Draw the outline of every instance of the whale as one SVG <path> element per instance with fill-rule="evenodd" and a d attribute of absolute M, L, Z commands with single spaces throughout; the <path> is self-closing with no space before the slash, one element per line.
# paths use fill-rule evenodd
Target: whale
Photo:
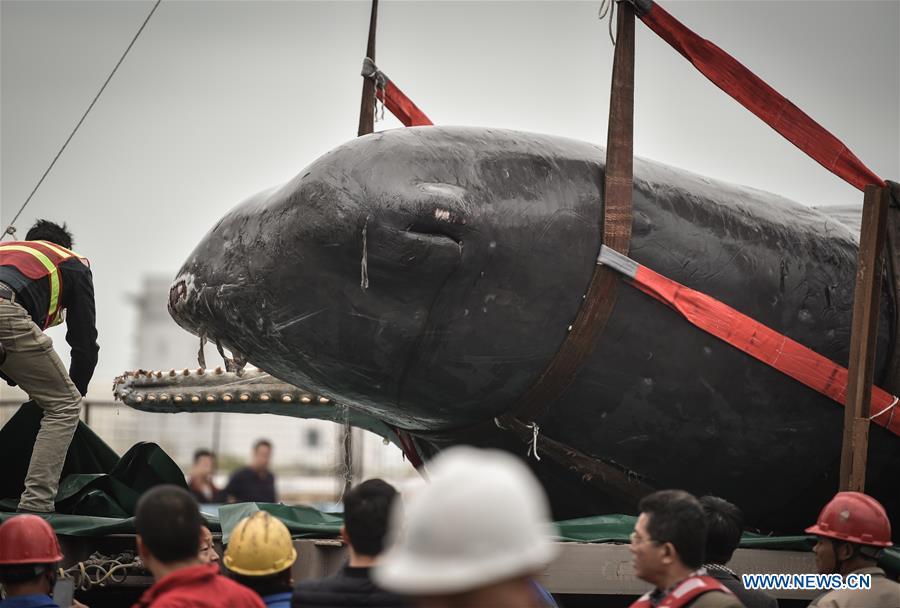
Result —
<path fill-rule="evenodd" d="M 300 387 L 409 434 L 426 458 L 455 443 L 500 447 L 524 457 L 546 488 L 557 518 L 633 510 L 635 497 L 617 495 L 539 453 L 543 436 L 620 468 L 647 489 L 677 488 L 724 497 L 743 508 L 748 525 L 764 531 L 797 532 L 814 520 L 820 508 L 837 491 L 843 417 L 841 405 L 689 324 L 670 309 L 625 283 L 619 284 L 610 317 L 573 382 L 538 418 L 540 433 L 530 447 L 499 425 L 555 357 L 583 303 L 603 239 L 605 150 L 599 145 L 555 136 L 489 128 L 428 126 L 384 131 L 352 140 L 319 157 L 286 183 L 250 197 L 225 214 L 203 238 L 176 275 L 169 294 L 169 312 L 181 327 L 224 348 L 283 382 Z M 843 366 L 848 364 L 858 237 L 852 229 L 821 211 L 751 187 L 730 184 L 642 158 L 634 158 L 632 236 L 628 254 L 635 262 L 718 300 Z M 900 522 L 900 437 L 874 424 L 870 432 L 867 490 Z M 896 293 L 886 277 L 880 303 L 874 381 L 885 384 L 896 340 Z"/>

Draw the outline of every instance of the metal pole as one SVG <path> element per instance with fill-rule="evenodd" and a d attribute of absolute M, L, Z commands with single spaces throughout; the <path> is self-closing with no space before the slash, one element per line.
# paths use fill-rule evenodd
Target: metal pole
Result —
<path fill-rule="evenodd" d="M 866 472 L 870 405 L 878 327 L 884 251 L 889 193 L 887 188 L 867 186 L 865 190 L 851 334 L 851 343 L 847 397 L 845 409 L 840 476 L 840 490 L 864 492 Z"/>

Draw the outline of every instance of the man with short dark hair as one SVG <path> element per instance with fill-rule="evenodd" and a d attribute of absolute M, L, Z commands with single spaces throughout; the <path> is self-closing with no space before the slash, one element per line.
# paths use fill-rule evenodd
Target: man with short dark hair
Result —
<path fill-rule="evenodd" d="M 743 514 L 737 506 L 721 498 L 713 496 L 703 496 L 699 500 L 703 508 L 707 523 L 706 562 L 704 566 L 709 575 L 717 580 L 734 593 L 747 608 L 778 608 L 778 601 L 761 591 L 745 588 L 738 574 L 726 566 L 740 542 L 743 529 Z"/>
<path fill-rule="evenodd" d="M 201 448 L 195 451 L 191 471 L 188 478 L 188 487 L 195 499 L 201 504 L 216 503 L 222 502 L 222 492 L 215 485 L 212 478 L 215 468 L 215 454 L 209 450 Z"/>
<path fill-rule="evenodd" d="M 185 489 L 172 485 L 161 485 L 153 488 L 141 496 L 136 509 L 134 522 L 138 552 L 146 568 L 154 575 L 155 583 L 141 597 L 133 608 L 180 608 L 186 606 L 197 608 L 213 608 L 223 606 L 234 608 L 265 608 L 260 598 L 250 590 L 220 575 L 216 564 L 203 564 L 198 556 L 203 522 L 196 501 Z"/>
<path fill-rule="evenodd" d="M 344 498 L 344 524 L 341 529 L 341 537 L 349 551 L 349 561 L 337 574 L 323 579 L 302 581 L 295 587 L 291 605 L 297 608 L 355 607 L 370 606 L 384 608 L 408 606 L 407 601 L 401 596 L 382 590 L 371 579 L 371 570 L 385 547 L 385 541 L 392 504 L 399 499 L 398 493 L 391 485 L 380 479 L 371 479 L 351 489 Z"/>
<path fill-rule="evenodd" d="M 43 411 L 39 432 L 36 437 L 22 494 L 18 506 L 19 512 L 50 513 L 55 511 L 55 500 L 62 468 L 79 418 L 81 399 L 86 393 L 96 365 L 98 352 L 93 281 L 88 260 L 70 250 L 73 238 L 65 226 L 39 219 L 26 235 L 26 240 L 0 243 L 0 345 L 6 357 L 0 363 L 0 375 L 11 385 L 18 384 Z M 52 339 L 43 331 L 66 320 L 66 339 L 71 347 L 71 362 L 68 372 L 53 347 Z"/>
<path fill-rule="evenodd" d="M 229 502 L 255 502 L 274 503 L 278 501 L 275 486 L 275 476 L 269 469 L 272 450 L 272 443 L 265 439 L 259 439 L 253 445 L 250 465 L 234 472 L 223 492 Z"/>
<path fill-rule="evenodd" d="M 694 496 L 681 490 L 664 490 L 647 495 L 639 503 L 640 514 L 636 522 L 630 545 L 636 576 L 654 585 L 654 589 L 633 603 L 630 608 L 654 608 L 665 602 L 666 608 L 743 608 L 742 603 L 723 585 L 705 573 L 702 567 L 707 535 L 707 526 L 702 506 Z"/>

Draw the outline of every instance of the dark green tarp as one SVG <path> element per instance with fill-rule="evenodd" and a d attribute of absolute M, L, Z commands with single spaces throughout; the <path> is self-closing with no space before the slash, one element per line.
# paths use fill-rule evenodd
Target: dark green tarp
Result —
<path fill-rule="evenodd" d="M 132 516 L 138 499 L 143 492 L 155 485 L 167 483 L 186 487 L 183 472 L 160 447 L 152 443 L 137 443 L 121 458 L 86 425 L 80 421 L 65 461 L 56 501 L 57 513 L 73 515 L 121 519 Z M 41 410 L 31 402 L 23 405 L 0 431 L 0 460 L 3 464 L 3 473 L 0 477 L 0 511 L 14 511 L 23 488 L 32 449 L 40 424 Z"/>
<path fill-rule="evenodd" d="M 628 543 L 630 534 L 634 528 L 636 517 L 625 515 L 605 515 L 568 520 L 556 522 L 560 540 L 593 543 L 605 542 Z M 816 536 L 804 535 L 775 537 L 745 532 L 742 537 L 740 547 L 748 549 L 811 551 L 816 542 Z M 880 565 L 894 572 L 900 572 L 900 547 L 895 546 L 882 552 L 879 562 Z"/>
<path fill-rule="evenodd" d="M 239 503 L 219 506 L 219 520 L 223 536 L 222 543 L 227 543 L 234 528 L 241 519 L 261 510 L 265 511 L 284 522 L 294 538 L 323 537 L 334 537 L 338 535 L 343 522 L 342 515 L 325 513 L 306 506 L 290 506 L 281 504 L 261 503 Z"/>

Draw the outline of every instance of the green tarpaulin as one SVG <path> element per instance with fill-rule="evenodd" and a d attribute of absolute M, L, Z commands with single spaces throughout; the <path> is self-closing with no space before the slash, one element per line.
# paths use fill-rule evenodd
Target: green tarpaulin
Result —
<path fill-rule="evenodd" d="M 183 474 L 178 466 L 155 443 L 137 443 L 121 458 L 83 423 L 79 422 L 65 462 L 56 501 L 57 513 L 119 519 L 132 517 L 138 499 L 143 492 L 155 485 L 166 483 L 186 486 Z M 41 411 L 35 404 L 29 402 L 23 405 L 0 431 L 0 462 L 4 462 L 4 471 L 0 479 L 0 510 L 14 511 L 22 491 L 33 444 L 40 425 Z"/>
<path fill-rule="evenodd" d="M 293 537 L 297 538 L 318 537 L 334 537 L 338 535 L 343 522 L 342 516 L 338 514 L 328 514 L 307 506 L 290 506 L 281 504 L 259 503 L 239 503 L 219 506 L 219 519 L 221 526 L 223 544 L 227 543 L 234 528 L 241 519 L 261 510 L 265 511 L 281 520 L 287 526 Z"/>

